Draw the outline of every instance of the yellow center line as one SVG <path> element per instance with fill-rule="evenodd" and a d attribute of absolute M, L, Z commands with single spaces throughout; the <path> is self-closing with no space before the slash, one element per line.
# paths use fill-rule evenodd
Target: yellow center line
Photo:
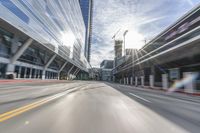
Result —
<path fill-rule="evenodd" d="M 42 105 L 53 100 L 58 98 L 66 94 L 67 93 L 61 93 L 63 94 L 58 94 L 48 98 L 35 102 L 25 106 L 21 107 L 5 113 L 1 114 L 0 115 L 0 122 L 2 122 L 11 118 L 18 115 L 30 110 L 37 107 Z"/>

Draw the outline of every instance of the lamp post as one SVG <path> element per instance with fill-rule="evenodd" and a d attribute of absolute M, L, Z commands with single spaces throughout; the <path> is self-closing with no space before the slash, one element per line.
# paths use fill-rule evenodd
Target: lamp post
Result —
<path fill-rule="evenodd" d="M 125 48 L 125 37 L 128 32 L 128 30 L 126 30 L 123 35 L 124 39 L 124 57 L 126 53 Z"/>

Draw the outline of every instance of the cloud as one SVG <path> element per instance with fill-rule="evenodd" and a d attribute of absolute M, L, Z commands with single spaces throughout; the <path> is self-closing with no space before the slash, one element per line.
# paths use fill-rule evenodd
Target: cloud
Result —
<path fill-rule="evenodd" d="M 192 6 L 194 6 L 194 4 L 192 0 L 186 0 L 188 3 L 189 4 Z"/>
<path fill-rule="evenodd" d="M 158 34 L 195 5 L 199 3 L 199 0 L 172 0 L 174 1 L 166 0 L 108 0 L 94 0 L 93 26 L 92 44 L 91 53 L 91 65 L 97 67 L 98 67 L 102 60 L 107 59 L 113 59 L 114 40 L 113 42 L 112 37 L 116 32 L 117 30 L 121 29 L 119 33 L 116 37 L 116 39 L 122 39 L 123 32 L 128 29 L 129 31 L 127 34 L 126 39 L 127 47 L 138 48 L 142 47 L 144 44 L 144 39 L 151 39 Z"/>

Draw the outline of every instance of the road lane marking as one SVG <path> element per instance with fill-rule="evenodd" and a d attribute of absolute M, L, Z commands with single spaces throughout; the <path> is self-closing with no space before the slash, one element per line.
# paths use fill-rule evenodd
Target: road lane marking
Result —
<path fill-rule="evenodd" d="M 13 117 L 21 114 L 35 108 L 40 106 L 51 101 L 61 97 L 71 92 L 72 91 L 77 90 L 79 87 L 72 89 L 69 91 L 70 90 L 57 94 L 56 94 L 52 96 L 36 102 L 26 105 L 22 107 L 20 107 L 16 109 L 6 112 L 2 114 L 0 114 L 0 122 L 2 122 L 9 119 Z"/>
<path fill-rule="evenodd" d="M 153 103 L 152 102 L 146 99 L 132 93 L 128 93 L 131 95 L 137 98 L 149 103 Z"/>
<path fill-rule="evenodd" d="M 33 103 L 19 108 L 8 112 L 4 113 L 0 115 L 0 122 L 2 122 L 13 117 L 23 113 L 32 109 L 40 106 L 44 104 L 60 97 L 66 94 L 64 92 L 63 94 L 59 94 L 52 96 L 48 98 L 46 98 L 44 99 Z"/>

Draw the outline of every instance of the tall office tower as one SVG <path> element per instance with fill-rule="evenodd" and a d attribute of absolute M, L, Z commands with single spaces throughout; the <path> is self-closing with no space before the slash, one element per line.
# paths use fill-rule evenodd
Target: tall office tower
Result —
<path fill-rule="evenodd" d="M 92 36 L 92 22 L 93 6 L 93 0 L 78 0 L 80 1 L 81 11 L 82 9 L 82 14 L 83 16 L 86 29 L 85 43 L 84 54 L 86 58 L 88 61 L 89 63 L 90 61 L 91 46 Z"/>
<path fill-rule="evenodd" d="M 114 49 L 115 56 L 114 59 L 114 67 L 116 67 L 118 63 L 118 62 L 122 57 L 122 47 L 123 41 L 121 40 L 115 40 Z"/>
<path fill-rule="evenodd" d="M 119 40 L 115 40 L 115 44 L 114 48 L 115 52 L 115 58 L 121 58 L 122 56 L 122 45 L 123 41 Z"/>

